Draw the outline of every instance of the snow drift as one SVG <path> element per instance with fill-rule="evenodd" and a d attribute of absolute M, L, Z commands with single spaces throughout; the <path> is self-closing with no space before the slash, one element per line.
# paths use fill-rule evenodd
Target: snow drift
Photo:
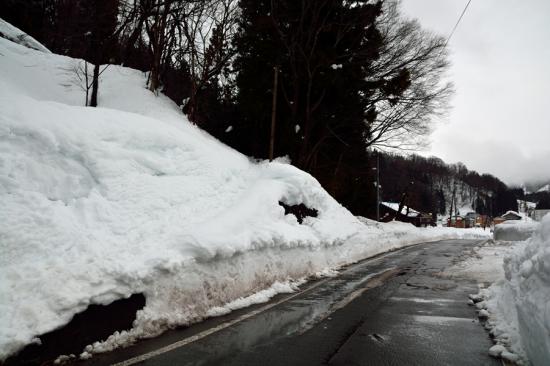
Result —
<path fill-rule="evenodd" d="M 100 76 L 99 108 L 84 108 L 84 93 L 79 77 L 83 61 L 31 49 L 0 38 L 0 241 L 0 361 L 15 353 L 38 336 L 64 325 L 90 304 L 105 304 L 140 292 L 146 296 L 146 307 L 138 313 L 132 331 L 113 334 L 106 342 L 89 347 L 86 351 L 104 351 L 144 336 L 151 336 L 171 327 L 198 321 L 239 299 L 267 289 L 270 294 L 290 288 L 275 284 L 297 281 L 318 272 L 416 242 L 457 237 L 485 237 L 483 231 L 440 228 L 417 229 L 407 224 L 363 224 L 330 196 L 312 176 L 282 162 L 255 162 L 222 144 L 187 121 L 177 106 L 162 95 L 157 97 L 144 88 L 146 77 L 138 71 L 112 65 Z M 302 203 L 318 211 L 318 217 L 307 217 L 301 225 L 293 215 L 285 215 L 279 201 L 289 205 Z"/>
<path fill-rule="evenodd" d="M 47 53 L 51 53 L 47 48 L 30 36 L 18 28 L 13 26 L 7 22 L 0 18 L 0 37 L 8 39 L 16 43 L 21 44 L 27 47 Z"/>
<path fill-rule="evenodd" d="M 526 240 L 531 237 L 538 227 L 540 223 L 530 220 L 531 221 L 514 220 L 510 220 L 499 224 L 495 226 L 493 235 L 495 240 L 510 241 L 522 241 Z"/>
<path fill-rule="evenodd" d="M 524 360 L 528 359 L 533 365 L 550 365 L 550 215 L 546 215 L 532 238 L 527 241 L 524 246 L 520 246 L 504 260 L 505 279 L 498 282 L 481 293 L 486 300 L 479 306 L 486 308 L 490 314 L 488 324 L 499 345 L 504 346 Z"/>

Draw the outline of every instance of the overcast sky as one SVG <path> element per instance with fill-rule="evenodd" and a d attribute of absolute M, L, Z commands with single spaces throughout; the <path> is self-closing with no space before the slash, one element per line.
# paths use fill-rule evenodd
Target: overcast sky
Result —
<path fill-rule="evenodd" d="M 472 0 L 468 10 L 463 18 L 449 44 L 451 66 L 450 77 L 455 84 L 456 92 L 452 101 L 452 109 L 446 121 L 438 124 L 432 138 L 431 154 L 437 156 L 450 163 L 461 161 L 471 169 L 493 174 L 510 184 L 518 184 L 525 181 L 550 180 L 550 0 Z M 468 0 L 402 0 L 404 13 L 418 19 L 424 27 L 445 36 L 449 34 Z"/>

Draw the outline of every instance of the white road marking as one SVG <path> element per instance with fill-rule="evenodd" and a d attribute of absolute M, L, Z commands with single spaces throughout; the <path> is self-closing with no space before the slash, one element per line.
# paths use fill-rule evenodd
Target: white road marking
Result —
<path fill-rule="evenodd" d="M 157 356 L 171 351 L 204 338 L 243 321 L 253 317 L 283 303 L 291 300 L 320 286 L 333 279 L 335 277 L 330 277 L 314 284 L 304 290 L 258 309 L 204 331 L 192 336 L 173 343 L 155 350 L 111 365 L 112 366 L 130 366 L 147 360 Z M 340 275 L 350 272 L 361 266 L 365 266 L 372 262 L 377 261 L 398 251 L 413 247 L 414 245 L 400 248 L 360 262 L 351 266 L 340 273 Z M 379 272 L 379 274 L 391 270 L 395 270 L 395 267 L 391 267 Z"/>
<path fill-rule="evenodd" d="M 273 303 L 224 323 L 199 333 L 195 335 L 176 342 L 158 349 L 111 365 L 114 366 L 127 366 L 135 364 L 184 346 L 188 344 L 199 340 L 257 315 L 294 298 L 310 291 L 320 286 L 333 279 L 332 277 L 320 281 L 304 290 Z M 340 273 L 343 274 L 367 263 L 363 262 L 362 263 L 355 265 Z M 375 258 L 379 259 L 380 257 Z"/>

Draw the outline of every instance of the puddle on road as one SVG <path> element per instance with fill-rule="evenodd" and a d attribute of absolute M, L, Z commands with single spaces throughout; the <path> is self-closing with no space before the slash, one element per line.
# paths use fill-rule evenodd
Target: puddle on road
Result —
<path fill-rule="evenodd" d="M 306 331 L 324 319 L 329 318 L 333 312 L 346 305 L 366 290 L 383 284 L 382 278 L 386 279 L 397 274 L 400 269 L 392 268 L 372 274 L 364 274 L 366 268 L 358 268 L 357 270 L 346 273 L 339 278 L 333 278 L 322 285 L 299 297 L 288 301 L 254 317 L 246 320 L 231 328 L 227 328 L 224 332 L 230 332 L 216 337 L 224 342 L 210 342 L 204 346 L 199 342 L 190 346 L 199 348 L 201 352 L 208 353 L 210 360 L 217 358 L 222 360 L 229 355 L 274 341 L 276 339 Z M 189 365 L 198 365 L 199 363 L 189 359 Z M 195 355 L 195 359 L 201 359 Z"/>
<path fill-rule="evenodd" d="M 413 321 L 423 323 L 428 323 L 440 325 L 451 325 L 457 322 L 464 322 L 471 323 L 475 319 L 469 318 L 455 317 L 445 316 L 423 315 L 413 315 L 412 317 Z"/>
<path fill-rule="evenodd" d="M 449 303 L 453 302 L 455 303 L 460 301 L 452 299 L 444 299 L 440 298 L 432 299 L 417 298 L 399 297 L 391 297 L 390 300 L 407 302 L 424 303 L 429 303 L 433 304 L 446 305 Z"/>

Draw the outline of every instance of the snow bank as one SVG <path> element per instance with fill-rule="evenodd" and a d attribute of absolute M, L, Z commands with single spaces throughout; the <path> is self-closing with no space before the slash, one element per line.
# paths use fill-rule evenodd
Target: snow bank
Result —
<path fill-rule="evenodd" d="M 495 240 L 510 241 L 522 241 L 526 240 L 531 237 L 538 227 L 540 223 L 530 220 L 531 221 L 515 220 L 510 220 L 501 223 L 495 226 L 493 235 Z"/>
<path fill-rule="evenodd" d="M 464 237 L 479 238 L 488 236 L 483 231 L 442 228 L 418 229 L 408 224 L 365 225 L 329 196 L 314 178 L 292 166 L 281 162 L 252 162 L 246 157 L 222 144 L 188 122 L 175 104 L 163 96 L 156 97 L 144 88 L 145 76 L 137 71 L 112 65 L 100 76 L 99 108 L 84 108 L 84 92 L 78 75 L 82 70 L 82 61 L 29 49 L 0 38 L 0 215 L 0 361 L 19 350 L 38 336 L 62 326 L 90 304 L 106 304 L 134 293 L 144 293 L 147 305 L 138 314 L 132 331 L 113 334 L 107 341 L 89 347 L 86 352 L 108 350 L 141 337 L 153 336 L 171 327 L 192 323 L 221 311 L 292 289 L 289 284 L 325 270 L 338 267 L 379 253 L 422 241 Z M 291 205 L 301 203 L 318 210 L 318 218 L 307 217 L 301 225 L 293 215 L 285 215 L 279 200 Z"/>
<path fill-rule="evenodd" d="M 49 50 L 35 39 L 24 32 L 17 28 L 0 18 L 0 36 L 7 39 L 11 41 L 36 50 L 47 53 L 52 53 Z"/>
<path fill-rule="evenodd" d="M 532 238 L 528 240 L 524 246 L 518 247 L 504 262 L 505 278 L 481 293 L 486 300 L 478 307 L 487 309 L 490 314 L 488 324 L 498 344 L 505 346 L 508 350 L 518 355 L 524 360 L 528 359 L 533 365 L 550 365 L 550 215 L 546 215 Z"/>

